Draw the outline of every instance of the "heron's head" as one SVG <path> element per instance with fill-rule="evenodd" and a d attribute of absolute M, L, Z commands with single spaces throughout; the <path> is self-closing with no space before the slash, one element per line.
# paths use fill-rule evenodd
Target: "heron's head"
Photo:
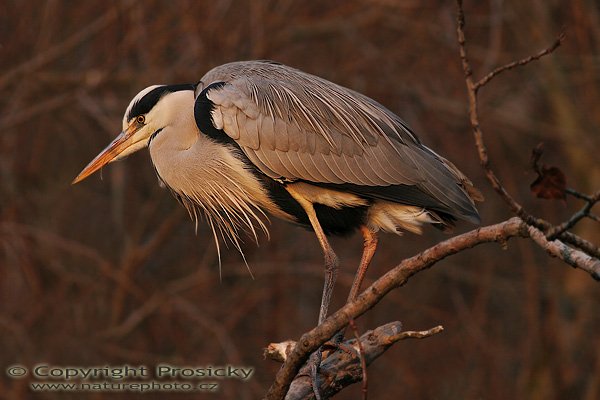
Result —
<path fill-rule="evenodd" d="M 191 84 L 183 84 L 179 85 L 155 85 L 145 88 L 132 99 L 124 114 L 122 132 L 99 154 L 82 170 L 72 183 L 78 183 L 108 163 L 121 159 L 147 146 L 152 138 L 175 120 L 183 105 L 181 101 L 189 101 L 188 97 L 193 96 L 195 86 Z M 184 91 L 191 91 L 191 93 L 181 93 Z"/>

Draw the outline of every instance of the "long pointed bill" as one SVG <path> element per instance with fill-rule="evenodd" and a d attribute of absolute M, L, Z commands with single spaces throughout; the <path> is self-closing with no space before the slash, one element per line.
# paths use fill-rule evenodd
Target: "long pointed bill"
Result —
<path fill-rule="evenodd" d="M 135 124 L 131 124 L 127 130 L 122 132 L 99 154 L 79 173 L 72 182 L 73 185 L 81 181 L 115 159 L 120 154 L 130 146 L 132 145 L 132 136 L 137 130 Z"/>

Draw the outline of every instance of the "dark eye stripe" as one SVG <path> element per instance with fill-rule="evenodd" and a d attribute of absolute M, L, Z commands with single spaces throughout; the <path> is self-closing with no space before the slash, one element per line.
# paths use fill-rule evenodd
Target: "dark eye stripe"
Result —
<path fill-rule="evenodd" d="M 177 85 L 168 85 L 160 86 L 147 93 L 141 98 L 134 103 L 127 117 L 127 121 L 131 121 L 136 116 L 147 114 L 158 102 L 165 94 L 185 90 L 189 90 L 193 91 L 195 89 L 195 85 L 191 84 L 179 84 Z"/>

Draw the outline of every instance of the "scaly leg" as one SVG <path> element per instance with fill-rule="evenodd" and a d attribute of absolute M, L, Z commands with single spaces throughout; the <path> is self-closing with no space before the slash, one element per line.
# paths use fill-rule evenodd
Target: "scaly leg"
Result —
<path fill-rule="evenodd" d="M 329 243 L 323 230 L 318 220 L 313 204 L 292 188 L 289 185 L 286 189 L 298 203 L 302 206 L 306 213 L 324 253 L 325 265 L 325 279 L 319 315 L 318 324 L 321 324 L 326 318 L 337 275 L 339 263 L 337 257 Z M 313 391 L 317 400 L 321 399 L 318 380 L 318 369 L 321 362 L 322 354 L 321 348 L 320 348 L 312 354 L 309 361 L 311 368 Z"/>
<path fill-rule="evenodd" d="M 323 250 L 325 263 L 325 280 L 318 322 L 320 324 L 325 320 L 327 313 L 337 275 L 339 263 L 336 255 L 329 243 L 325 234 L 319 222 L 312 202 L 309 201 L 291 186 L 285 187 L 291 195 L 303 208 L 307 215 L 312 227 Z"/>
<path fill-rule="evenodd" d="M 355 276 L 348 298 L 348 302 L 354 301 L 357 297 L 359 292 L 367 270 L 377 248 L 378 240 L 377 232 L 363 225 L 360 230 L 364 240 L 363 247 L 363 252 L 360 263 Z"/>
<path fill-rule="evenodd" d="M 368 268 L 376 250 L 378 242 L 377 232 L 362 224 L 360 231 L 363 237 L 363 251 L 360 263 L 354 278 L 353 282 L 347 301 L 348 303 L 354 301 L 358 296 L 360 289 Z M 332 340 L 334 344 L 338 345 L 343 341 L 345 329 L 344 327 L 337 333 Z"/>

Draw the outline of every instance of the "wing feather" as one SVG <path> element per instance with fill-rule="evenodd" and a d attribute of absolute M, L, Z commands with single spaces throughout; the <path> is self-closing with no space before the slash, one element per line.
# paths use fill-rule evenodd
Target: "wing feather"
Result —
<path fill-rule="evenodd" d="M 309 180 L 316 182 L 323 182 L 326 180 L 319 171 L 315 165 L 313 161 L 314 155 L 303 152 L 299 152 L 298 155 L 299 160 L 303 165 L 311 177 Z"/>
<path fill-rule="evenodd" d="M 443 207 L 460 215 L 476 215 L 476 211 L 462 184 L 466 178 L 455 167 L 451 168 L 441 158 L 424 146 L 401 119 L 384 107 L 370 98 L 317 77 L 280 64 L 255 61 L 226 64 L 210 71 L 202 79 L 200 88 L 213 105 L 212 123 L 237 143 L 250 160 L 265 174 L 275 179 L 303 180 L 321 184 L 347 184 L 378 187 L 397 186 L 412 186 L 440 202 Z"/>
<path fill-rule="evenodd" d="M 326 164 L 335 176 L 337 180 L 332 180 L 332 183 L 338 183 L 349 182 L 349 179 L 344 172 L 344 170 L 341 166 L 340 161 L 340 156 L 335 154 L 329 157 L 323 157 Z"/>
<path fill-rule="evenodd" d="M 335 183 L 341 183 L 344 181 L 340 179 L 339 171 L 335 165 L 332 169 L 332 165 L 327 161 L 333 158 L 320 153 L 316 153 L 312 158 L 312 160 L 322 176 L 324 175 L 325 181 Z"/>
<path fill-rule="evenodd" d="M 365 153 L 371 162 L 372 167 L 374 171 L 377 175 L 384 183 L 384 185 L 392 185 L 396 180 L 389 171 L 389 168 L 385 168 L 382 163 L 381 156 L 381 150 L 376 147 L 369 147 Z"/>
<path fill-rule="evenodd" d="M 260 146 L 259 125 L 259 118 L 256 119 L 248 118 L 247 117 L 245 125 L 240 127 L 238 139 L 235 139 L 235 133 L 232 133 L 231 137 L 239 143 L 243 147 L 249 148 L 253 150 L 258 150 Z M 227 131 L 224 129 L 225 133 Z"/>
<path fill-rule="evenodd" d="M 276 177 L 281 175 L 275 172 L 271 169 L 259 158 L 254 150 L 250 149 L 246 149 L 245 153 L 246 155 L 253 164 L 254 165 L 261 171 L 268 176 L 275 178 Z"/>
<path fill-rule="evenodd" d="M 300 168 L 298 168 L 297 163 L 291 162 L 290 155 L 295 153 L 291 152 L 281 151 L 278 150 L 276 151 L 283 164 L 284 163 L 289 174 L 283 176 L 287 179 L 294 179 L 294 177 L 300 176 L 302 172 Z"/>
<path fill-rule="evenodd" d="M 286 124 L 280 119 L 275 119 L 275 149 L 281 152 L 286 152 L 290 150 L 290 146 L 289 141 L 290 132 L 295 132 L 293 133 L 300 134 L 296 129 L 295 131 L 293 125 Z"/>
<path fill-rule="evenodd" d="M 252 150 L 253 154 L 261 161 L 261 163 L 267 167 L 269 171 L 272 171 L 274 178 L 281 177 L 283 176 L 281 169 L 277 167 L 278 162 L 274 162 L 274 152 L 268 152 L 262 151 Z"/>
<path fill-rule="evenodd" d="M 301 156 L 307 153 L 299 152 L 288 152 L 288 156 L 291 162 L 297 169 L 300 173 L 300 179 L 311 181 L 317 181 L 305 164 Z M 288 177 L 288 179 L 299 179 L 298 175 L 295 177 Z"/>
<path fill-rule="evenodd" d="M 264 116 L 259 117 L 259 150 L 268 153 L 268 150 L 273 151 L 275 150 L 276 146 L 275 147 L 276 142 L 275 137 L 278 133 L 275 131 L 276 127 L 275 119 Z"/>
<path fill-rule="evenodd" d="M 284 170 L 283 177 L 290 179 L 289 177 L 297 176 L 298 172 L 294 168 L 293 164 L 292 164 L 287 156 L 286 152 L 276 150 L 272 153 L 277 157 L 279 164 L 278 162 L 278 167 L 281 167 L 282 172 Z"/>

